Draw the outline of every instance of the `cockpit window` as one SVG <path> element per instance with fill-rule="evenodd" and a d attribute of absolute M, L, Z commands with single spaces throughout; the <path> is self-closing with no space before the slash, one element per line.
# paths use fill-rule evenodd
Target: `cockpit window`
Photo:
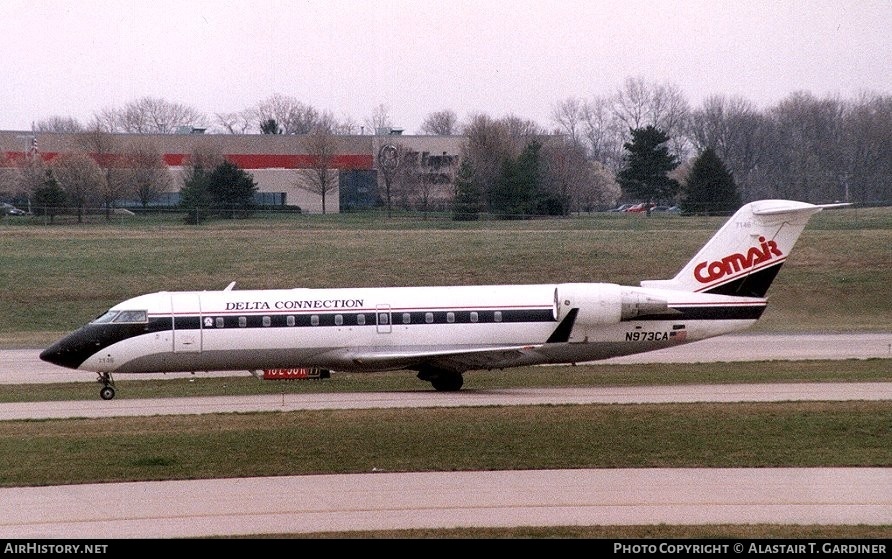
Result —
<path fill-rule="evenodd" d="M 147 311 L 143 310 L 126 310 L 124 311 L 120 311 L 118 315 L 113 320 L 114 323 L 147 323 Z"/>
<path fill-rule="evenodd" d="M 113 321 L 115 317 L 119 314 L 119 311 L 109 310 L 92 321 L 94 323 L 108 323 Z"/>

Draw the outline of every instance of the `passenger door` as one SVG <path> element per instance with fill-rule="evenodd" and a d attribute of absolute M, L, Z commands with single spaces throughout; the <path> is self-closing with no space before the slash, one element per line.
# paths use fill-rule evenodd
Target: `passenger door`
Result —
<path fill-rule="evenodd" d="M 202 346 L 201 300 L 198 293 L 172 293 L 171 298 L 173 345 L 173 352 L 201 352 Z"/>

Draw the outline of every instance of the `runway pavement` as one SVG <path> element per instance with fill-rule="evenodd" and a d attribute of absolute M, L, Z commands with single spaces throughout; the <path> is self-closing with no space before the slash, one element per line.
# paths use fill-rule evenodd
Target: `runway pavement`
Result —
<path fill-rule="evenodd" d="M 173 538 L 420 528 L 588 525 L 743 524 L 892 525 L 892 468 L 792 468 L 626 469 L 400 473 L 378 472 L 355 474 L 97 484 L 46 487 L 0 488 L 0 538 Z M 231 397 L 0 404 L 0 419 L 93 417 L 314 409 L 590 403 L 834 400 L 892 400 L 892 382 L 873 383 L 799 383 L 795 384 L 547 389 L 466 390 L 459 393 L 416 392 L 364 394 L 304 394 Z M 892 334 L 852 334 L 821 336 L 728 336 L 657 352 L 604 362 L 687 362 L 788 359 L 859 359 L 892 357 Z M 68 371 L 38 361 L 38 350 L 0 351 L 0 383 L 94 381 L 94 374 Z"/>
<path fill-rule="evenodd" d="M 0 420 L 116 417 L 122 416 L 187 415 L 215 413 L 282 412 L 303 410 L 444 407 L 512 406 L 525 405 L 668 403 L 721 402 L 740 402 L 892 400 L 892 381 L 888 382 L 690 385 L 624 387 L 591 387 L 477 390 L 464 389 L 458 392 L 439 392 L 433 391 L 301 394 L 278 394 L 150 399 L 116 399 L 108 401 L 98 399 L 71 401 L 0 403 Z"/>
<path fill-rule="evenodd" d="M 656 469 L 547 470 L 353 474 L 131 483 L 0 489 L 0 538 L 172 538 L 295 533 L 423 528 L 591 525 L 717 524 L 892 525 L 892 476 L 887 468 L 786 468 Z"/>

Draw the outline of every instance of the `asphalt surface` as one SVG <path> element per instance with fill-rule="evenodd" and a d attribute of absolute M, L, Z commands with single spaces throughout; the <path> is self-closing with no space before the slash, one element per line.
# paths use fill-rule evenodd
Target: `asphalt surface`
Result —
<path fill-rule="evenodd" d="M 357 474 L 120 483 L 46 487 L 0 488 L 0 538 L 173 538 L 423 528 L 589 525 L 709 524 L 747 524 L 892 525 L 892 468 L 800 468 L 650 469 L 625 469 L 396 473 L 374 471 Z M 279 395 L 233 397 L 0 404 L 0 420 L 316 409 L 588 403 L 837 400 L 892 400 L 892 380 L 878 383 L 800 383 L 794 384 L 463 391 L 453 394 L 424 391 L 401 393 Z M 788 359 L 859 359 L 892 357 L 892 334 L 854 334 L 823 336 L 728 336 L 639 356 L 617 358 L 606 362 L 687 362 Z M 0 383 L 95 381 L 94 374 L 63 370 L 37 360 L 38 349 L 0 352 Z"/>
<path fill-rule="evenodd" d="M 379 473 L 131 483 L 0 489 L 0 538 L 172 538 L 368 530 L 416 528 L 674 524 L 753 524 L 881 525 L 892 523 L 892 474 L 885 468 L 697 469 L 628 469 L 402 473 Z"/>

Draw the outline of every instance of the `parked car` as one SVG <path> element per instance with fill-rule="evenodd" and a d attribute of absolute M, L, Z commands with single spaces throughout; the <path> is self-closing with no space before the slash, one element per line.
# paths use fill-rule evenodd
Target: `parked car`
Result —
<path fill-rule="evenodd" d="M 8 203 L 0 203 L 0 212 L 3 215 L 26 215 L 27 212 L 16 207 Z"/>
<path fill-rule="evenodd" d="M 647 212 L 651 205 L 648 203 L 640 203 L 632 206 L 623 211 L 630 213 L 638 213 Z"/>
<path fill-rule="evenodd" d="M 631 204 L 623 204 L 619 206 L 618 207 L 607 210 L 609 212 L 624 212 L 633 205 Z"/>

